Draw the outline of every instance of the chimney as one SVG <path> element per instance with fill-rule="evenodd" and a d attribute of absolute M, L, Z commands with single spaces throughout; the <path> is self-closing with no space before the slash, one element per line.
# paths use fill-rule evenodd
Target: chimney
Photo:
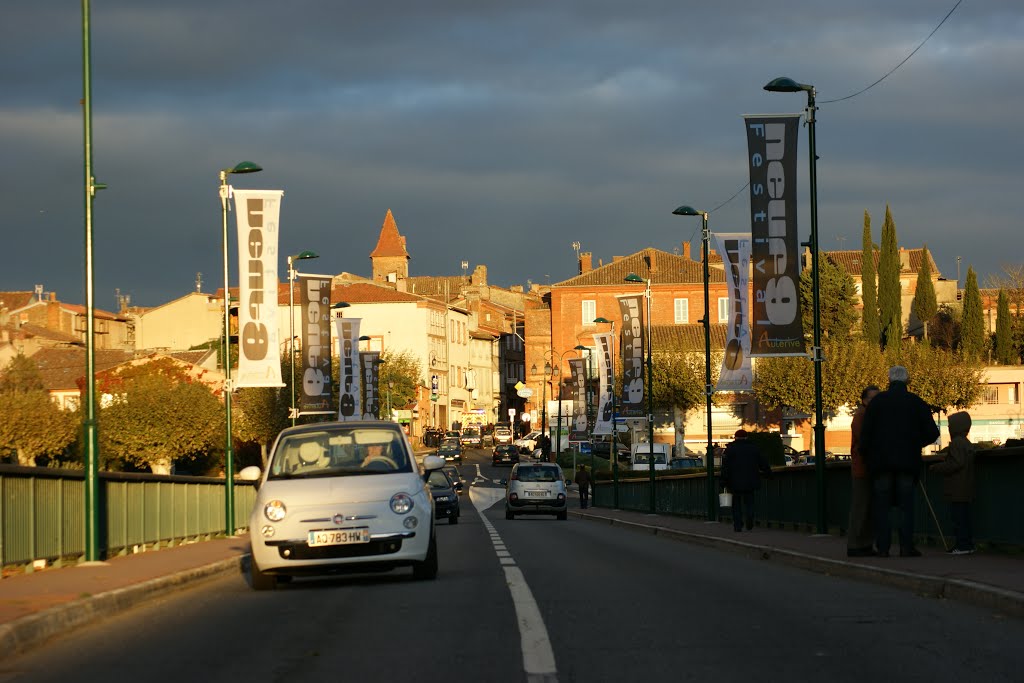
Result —
<path fill-rule="evenodd" d="M 583 274 L 592 270 L 592 252 L 580 252 L 578 265 L 579 267 L 579 274 Z"/>
<path fill-rule="evenodd" d="M 900 266 L 900 271 L 910 271 L 910 253 L 901 246 L 899 250 Z"/>
<path fill-rule="evenodd" d="M 682 254 L 684 258 L 690 260 L 692 259 L 691 252 L 691 244 L 688 242 L 683 242 L 683 249 Z"/>
<path fill-rule="evenodd" d="M 647 254 L 646 259 L 648 267 L 649 273 L 653 274 L 657 272 L 658 268 L 656 258 L 656 250 L 650 249 Z"/>
<path fill-rule="evenodd" d="M 474 269 L 470 282 L 473 285 L 487 286 L 487 269 L 485 265 L 477 265 Z"/>
<path fill-rule="evenodd" d="M 401 292 L 408 292 L 408 282 L 406 278 L 401 277 L 397 277 L 395 283 L 396 291 Z"/>

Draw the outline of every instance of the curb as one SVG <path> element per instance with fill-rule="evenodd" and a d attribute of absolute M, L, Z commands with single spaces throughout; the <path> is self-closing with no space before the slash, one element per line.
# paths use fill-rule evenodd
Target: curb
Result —
<path fill-rule="evenodd" d="M 243 570 L 249 555 L 243 555 L 196 568 L 76 600 L 0 625 L 0 651 L 12 655 L 24 653 L 55 636 L 100 620 L 127 610 L 147 600 L 182 589 L 193 583 L 234 570 Z"/>
<path fill-rule="evenodd" d="M 831 559 L 794 551 L 754 544 L 659 526 L 623 520 L 596 514 L 570 511 L 575 516 L 588 521 L 602 522 L 640 532 L 736 553 L 755 559 L 779 561 L 787 565 L 818 573 L 855 579 L 910 590 L 922 596 L 958 601 L 1016 617 L 1024 617 L 1024 594 L 1018 592 L 963 579 L 953 579 Z"/>

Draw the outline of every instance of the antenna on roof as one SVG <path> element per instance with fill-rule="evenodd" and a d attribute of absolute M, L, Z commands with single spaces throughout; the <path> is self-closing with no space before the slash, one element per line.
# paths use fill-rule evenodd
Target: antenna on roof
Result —
<path fill-rule="evenodd" d="M 34 287 L 35 293 L 39 302 L 43 300 L 44 284 L 36 284 Z"/>
<path fill-rule="evenodd" d="M 571 244 L 576 256 L 576 260 L 579 261 L 579 255 L 581 248 L 581 243 L 578 241 L 573 241 Z"/>
<path fill-rule="evenodd" d="M 195 281 L 196 292 L 201 294 L 202 288 L 202 273 L 197 271 Z"/>
<path fill-rule="evenodd" d="M 464 279 L 467 275 L 468 267 L 469 267 L 469 263 L 466 259 L 461 261 L 461 266 L 463 273 L 463 277 Z"/>

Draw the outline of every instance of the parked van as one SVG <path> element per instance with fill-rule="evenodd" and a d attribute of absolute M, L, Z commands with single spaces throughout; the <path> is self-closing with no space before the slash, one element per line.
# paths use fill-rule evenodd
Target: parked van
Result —
<path fill-rule="evenodd" d="M 639 443 L 632 446 L 630 455 L 631 465 L 631 469 L 635 471 L 640 470 L 649 471 L 652 449 L 652 445 L 648 443 Z M 653 443 L 653 450 L 654 470 L 667 470 L 671 452 L 671 444 L 663 443 Z"/>

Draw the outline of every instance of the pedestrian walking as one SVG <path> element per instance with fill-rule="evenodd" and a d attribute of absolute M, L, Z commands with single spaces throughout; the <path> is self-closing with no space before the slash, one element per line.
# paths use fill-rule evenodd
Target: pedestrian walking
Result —
<path fill-rule="evenodd" d="M 760 485 L 760 475 L 771 477 L 771 470 L 765 456 L 757 446 L 747 438 L 749 434 L 741 428 L 735 432 L 734 441 L 726 446 L 722 460 L 721 480 L 723 485 L 732 495 L 733 526 L 736 532 L 742 531 L 743 523 L 749 532 L 753 528 L 754 494 Z"/>
<path fill-rule="evenodd" d="M 948 426 L 951 442 L 944 460 L 933 464 L 931 470 L 944 475 L 944 498 L 949 502 L 956 540 L 955 546 L 949 553 L 957 555 L 972 554 L 975 550 L 972 527 L 971 504 L 975 497 L 975 464 L 976 446 L 968 440 L 968 436 L 972 423 L 970 415 L 962 411 L 949 415 Z"/>
<path fill-rule="evenodd" d="M 584 465 L 580 464 L 574 478 L 574 482 L 579 488 L 580 505 L 581 509 L 587 509 L 588 507 L 591 482 L 591 478 L 589 473 L 586 469 Z"/>
<path fill-rule="evenodd" d="M 871 521 L 872 484 L 860 446 L 861 433 L 867 406 L 881 389 L 875 385 L 870 385 L 862 391 L 859 404 L 852 418 L 851 431 L 851 490 L 847 544 L 847 553 L 848 557 L 871 556 L 875 554 L 873 528 Z"/>
<path fill-rule="evenodd" d="M 901 557 L 914 557 L 922 555 L 913 544 L 915 490 L 923 463 L 921 453 L 923 447 L 937 440 L 939 432 L 928 405 L 917 395 L 908 390 L 909 376 L 905 366 L 892 366 L 889 371 L 889 388 L 875 396 L 867 406 L 859 446 L 866 460 L 872 481 L 872 517 L 875 533 L 876 554 L 881 557 L 888 557 L 891 540 L 890 508 L 897 505 L 901 517 L 898 529 Z"/>

